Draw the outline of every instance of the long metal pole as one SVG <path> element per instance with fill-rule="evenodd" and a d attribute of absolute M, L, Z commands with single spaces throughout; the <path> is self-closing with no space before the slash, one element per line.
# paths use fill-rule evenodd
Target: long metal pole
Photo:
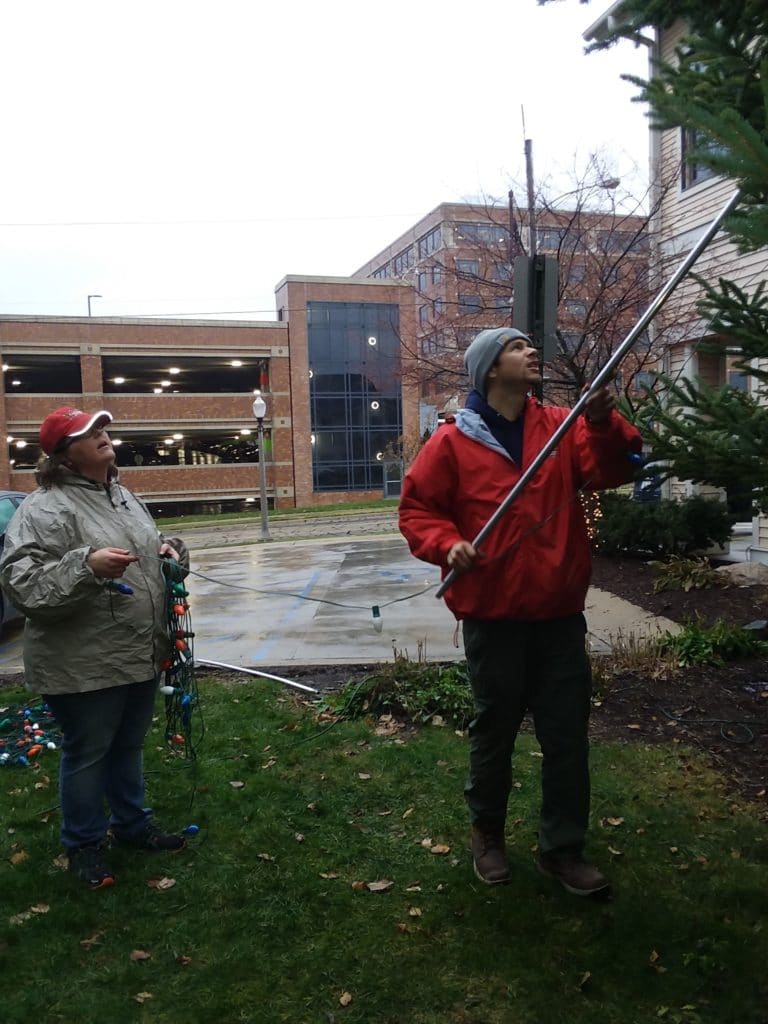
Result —
<path fill-rule="evenodd" d="M 194 662 L 196 666 L 206 666 L 225 669 L 252 675 L 276 681 L 288 686 L 302 691 L 316 694 L 319 692 L 316 688 L 286 679 L 286 678 L 237 665 L 228 664 L 195 657 Z"/>
<path fill-rule="evenodd" d="M 261 540 L 271 540 L 268 523 L 268 516 L 266 486 L 266 470 L 265 461 L 263 419 L 259 416 L 258 423 L 259 460 L 260 500 L 261 524 Z"/>
<path fill-rule="evenodd" d="M 637 323 L 601 369 L 586 392 L 578 400 L 569 413 L 525 471 L 493 515 L 472 541 L 472 545 L 477 549 L 504 515 L 510 506 L 571 427 L 576 419 L 581 414 L 592 394 L 611 378 L 614 370 L 641 334 L 663 306 L 718 231 L 722 222 L 735 206 L 740 198 L 740 193 L 737 189 L 727 202 Z M 452 569 L 436 592 L 436 597 L 441 597 L 459 574 Z"/>

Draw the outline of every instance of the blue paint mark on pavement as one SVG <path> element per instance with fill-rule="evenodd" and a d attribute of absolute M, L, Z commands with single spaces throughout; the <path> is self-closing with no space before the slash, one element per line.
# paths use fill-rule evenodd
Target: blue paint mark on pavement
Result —
<path fill-rule="evenodd" d="M 287 625 L 295 618 L 299 610 L 304 603 L 303 598 L 308 597 L 321 575 L 321 571 L 316 571 L 312 576 L 304 588 L 288 607 L 287 611 L 280 619 L 280 625 Z M 267 659 L 268 654 L 281 637 L 275 636 L 267 640 L 253 653 L 253 661 L 257 664 Z"/>

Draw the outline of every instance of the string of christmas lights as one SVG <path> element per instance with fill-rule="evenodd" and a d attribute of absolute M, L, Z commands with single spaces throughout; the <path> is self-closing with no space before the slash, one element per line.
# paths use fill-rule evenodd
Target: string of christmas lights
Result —
<path fill-rule="evenodd" d="M 36 765 L 45 755 L 47 751 L 57 750 L 61 741 L 61 733 L 47 705 L 41 704 L 0 708 L 0 766 L 14 766 L 27 767 Z"/>
<path fill-rule="evenodd" d="M 204 735 L 204 726 L 195 672 L 192 623 L 187 599 L 190 594 L 183 584 L 187 572 L 174 559 L 163 559 L 163 570 L 166 580 L 168 633 L 173 646 L 171 657 L 161 664 L 160 691 L 165 696 L 166 719 L 165 740 L 175 751 L 182 752 L 187 759 L 193 760 L 197 757 L 196 745 L 200 743 Z"/>

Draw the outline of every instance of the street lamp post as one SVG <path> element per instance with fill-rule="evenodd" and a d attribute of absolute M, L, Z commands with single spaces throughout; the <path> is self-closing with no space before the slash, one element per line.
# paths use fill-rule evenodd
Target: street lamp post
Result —
<path fill-rule="evenodd" d="M 258 429 L 259 461 L 260 504 L 261 518 L 261 540 L 266 541 L 271 540 L 268 523 L 268 513 L 266 487 L 266 471 L 264 453 L 264 440 L 263 419 L 266 413 L 266 403 L 260 390 L 254 389 L 253 414 L 257 421 Z"/>
<path fill-rule="evenodd" d="M 87 297 L 88 316 L 90 317 L 92 315 L 91 306 L 91 300 L 94 298 L 101 298 L 102 296 L 98 294 L 89 294 Z"/>

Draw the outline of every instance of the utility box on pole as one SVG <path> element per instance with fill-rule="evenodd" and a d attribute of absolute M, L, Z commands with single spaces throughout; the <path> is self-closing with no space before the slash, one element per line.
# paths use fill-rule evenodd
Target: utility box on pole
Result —
<path fill-rule="evenodd" d="M 546 362 L 554 358 L 557 352 L 557 309 L 559 297 L 559 280 L 557 259 L 551 256 L 537 255 L 533 257 L 519 256 L 514 259 L 513 307 L 512 326 L 530 336 L 540 350 L 542 361 Z"/>

